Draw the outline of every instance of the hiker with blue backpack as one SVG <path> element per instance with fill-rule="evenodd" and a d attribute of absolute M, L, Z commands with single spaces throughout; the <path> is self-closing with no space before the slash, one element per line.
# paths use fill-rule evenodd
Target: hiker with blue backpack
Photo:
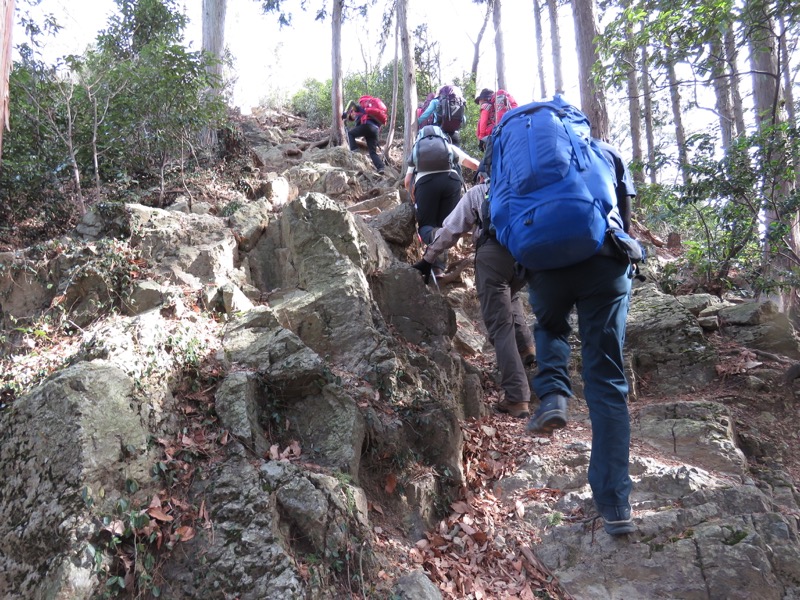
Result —
<path fill-rule="evenodd" d="M 408 166 L 404 181 L 405 188 L 411 193 L 411 200 L 415 205 L 415 212 L 419 235 L 425 244 L 431 244 L 434 234 L 458 203 L 463 183 L 458 166 L 462 165 L 476 171 L 480 163 L 451 142 L 449 138 L 439 126 L 429 124 L 420 130 L 407 161 Z M 434 275 L 438 277 L 443 273 L 446 267 L 446 253 L 442 253 L 434 264 Z"/>
<path fill-rule="evenodd" d="M 627 403 L 628 387 L 622 357 L 632 278 L 644 256 L 642 248 L 630 235 L 630 199 L 636 192 L 617 151 L 611 163 L 601 147 L 591 138 L 588 118 L 558 95 L 551 102 L 534 102 L 509 111 L 495 127 L 491 138 L 493 158 L 490 212 L 496 235 L 525 270 L 531 308 L 535 314 L 534 335 L 538 368 L 531 385 L 541 402 L 527 424 L 528 431 L 546 435 L 568 424 L 568 400 L 573 396 L 568 364 L 570 357 L 570 312 L 577 309 L 585 400 L 588 405 L 592 430 L 592 445 L 588 475 L 594 502 L 608 534 L 619 535 L 634 531 L 630 501 L 632 482 L 629 473 L 630 422 Z"/>
<path fill-rule="evenodd" d="M 437 257 L 443 252 L 455 245 L 461 236 L 471 232 L 476 251 L 475 256 L 475 273 L 477 294 L 483 319 L 489 339 L 495 350 L 497 366 L 500 373 L 500 383 L 504 396 L 493 408 L 498 412 L 507 413 L 516 418 L 526 418 L 530 416 L 529 407 L 531 392 L 526 369 L 535 362 L 535 352 L 531 332 L 526 320 L 520 294 L 526 282 L 515 269 L 515 262 L 508 250 L 498 243 L 488 223 L 488 214 L 484 214 L 489 187 L 488 183 L 480 183 L 464 194 L 455 208 L 444 221 L 432 242 L 427 247 L 421 260 L 412 266 L 420 271 L 427 282 Z"/>
<path fill-rule="evenodd" d="M 379 175 L 384 173 L 384 163 L 377 151 L 379 138 L 380 127 L 387 123 L 387 109 L 384 103 L 378 98 L 365 95 L 360 97 L 358 102 L 351 101 L 341 116 L 342 120 L 355 122 L 354 126 L 347 130 L 350 151 L 354 151 L 358 148 L 356 138 L 364 137 L 370 157 Z"/>
<path fill-rule="evenodd" d="M 457 146 L 461 146 L 460 130 L 466 122 L 466 108 L 462 92 L 458 86 L 445 85 L 441 87 L 435 96 L 428 96 L 418 117 L 418 127 L 432 124 L 440 126 L 445 133 L 449 136 L 452 143 Z"/>

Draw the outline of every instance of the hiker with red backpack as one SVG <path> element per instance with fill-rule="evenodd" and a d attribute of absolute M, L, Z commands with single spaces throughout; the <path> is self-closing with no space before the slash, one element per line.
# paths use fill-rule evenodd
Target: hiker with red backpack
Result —
<path fill-rule="evenodd" d="M 349 150 L 357 150 L 356 138 L 363 137 L 367 145 L 369 155 L 378 173 L 384 174 L 384 163 L 377 151 L 380 127 L 387 123 L 387 108 L 381 99 L 364 94 L 357 102 L 351 101 L 342 116 L 342 120 L 354 121 L 355 125 L 348 130 Z"/>
<path fill-rule="evenodd" d="M 424 244 L 430 244 L 436 231 L 458 203 L 463 183 L 458 167 L 462 165 L 474 170 L 478 170 L 479 162 L 451 143 L 449 138 L 438 125 L 428 125 L 420 130 L 407 162 L 408 167 L 404 182 L 405 187 L 411 194 L 411 199 L 416 208 L 416 218 L 419 234 Z M 438 276 L 443 274 L 446 264 L 446 254 L 442 253 L 434 265 L 434 274 Z"/>
<path fill-rule="evenodd" d="M 423 127 L 431 124 L 440 126 L 445 133 L 450 137 L 452 143 L 460 147 L 461 143 L 460 129 L 466 122 L 466 108 L 462 92 L 458 86 L 445 85 L 441 87 L 435 96 L 429 94 L 418 115 L 418 126 Z"/>
<path fill-rule="evenodd" d="M 534 102 L 510 111 L 492 132 L 492 185 L 489 199 L 491 220 L 499 240 L 525 270 L 531 307 L 536 317 L 534 336 L 538 369 L 530 384 L 541 403 L 528 422 L 527 431 L 546 435 L 568 424 L 568 403 L 573 394 L 569 370 L 572 309 L 577 311 L 584 397 L 591 421 L 592 439 L 588 476 L 594 503 L 608 535 L 633 533 L 629 463 L 631 427 L 627 402 L 629 392 L 623 350 L 633 276 L 645 256 L 641 245 L 628 234 L 631 197 L 636 193 L 619 152 L 591 138 L 589 118 L 558 95 L 550 102 Z"/>
<path fill-rule="evenodd" d="M 479 148 L 483 151 L 495 125 L 500 122 L 507 111 L 517 107 L 518 105 L 513 96 L 505 90 L 501 89 L 494 91 L 485 87 L 475 99 L 475 103 L 480 106 L 480 114 L 478 123 L 476 129 L 476 135 L 479 142 Z"/>

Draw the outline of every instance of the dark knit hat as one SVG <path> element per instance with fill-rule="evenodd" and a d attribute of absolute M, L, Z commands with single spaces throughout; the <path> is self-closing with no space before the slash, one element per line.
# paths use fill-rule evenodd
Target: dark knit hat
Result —
<path fill-rule="evenodd" d="M 483 101 L 488 101 L 491 97 L 494 92 L 487 88 L 483 88 L 480 93 L 475 99 L 475 104 L 479 104 Z"/>

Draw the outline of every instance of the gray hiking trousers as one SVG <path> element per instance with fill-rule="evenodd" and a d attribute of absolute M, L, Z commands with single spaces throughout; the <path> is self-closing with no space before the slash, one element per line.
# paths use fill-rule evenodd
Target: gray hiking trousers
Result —
<path fill-rule="evenodd" d="M 519 292 L 527 282 L 515 274 L 515 261 L 508 251 L 494 239 L 490 238 L 479 247 L 476 253 L 475 265 L 477 293 L 484 322 L 488 331 L 489 339 L 495 349 L 498 368 L 501 374 L 501 384 L 507 402 L 530 402 L 531 392 L 527 376 L 520 353 L 534 346 L 531 330 L 527 325 Z"/>

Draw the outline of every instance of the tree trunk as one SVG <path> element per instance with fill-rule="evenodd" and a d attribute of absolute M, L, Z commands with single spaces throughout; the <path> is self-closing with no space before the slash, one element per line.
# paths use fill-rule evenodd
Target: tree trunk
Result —
<path fill-rule="evenodd" d="M 776 138 L 780 133 L 769 128 L 780 124 L 779 101 L 781 97 L 778 57 L 779 42 L 775 33 L 774 24 L 763 3 L 750 1 L 746 7 L 746 15 L 754 26 L 750 28 L 749 50 L 756 124 L 761 136 L 763 165 L 784 160 L 778 153 L 781 141 Z M 773 170 L 766 170 L 761 184 L 764 191 L 765 215 L 764 224 L 770 234 L 776 226 L 787 231 L 780 238 L 768 236 L 764 251 L 764 272 L 770 278 L 786 283 L 783 274 L 798 268 L 797 259 L 800 254 L 800 234 L 797 210 L 786 209 L 786 202 L 792 192 L 793 182 L 779 175 Z M 780 311 L 789 315 L 796 325 L 800 303 L 796 287 L 787 285 L 769 297 L 776 302 Z"/>
<path fill-rule="evenodd" d="M 207 70 L 214 82 L 208 93 L 212 95 L 220 95 L 223 85 L 223 66 L 224 40 L 227 0 L 202 0 L 202 50 L 212 55 L 215 59 L 213 63 L 207 66 Z M 200 134 L 200 143 L 207 148 L 212 148 L 216 146 L 217 140 L 217 132 L 209 127 L 204 127 Z"/>
<path fill-rule="evenodd" d="M 666 54 L 666 65 L 671 104 L 678 154 L 678 161 L 683 183 L 688 182 L 688 174 L 687 170 L 688 162 L 686 143 L 685 129 L 682 121 L 681 102 L 679 86 L 675 69 L 675 64 L 671 50 L 668 46 L 665 50 Z"/>
<path fill-rule="evenodd" d="M 3 0 L 0 13 L 0 160 L 2 157 L 2 142 L 4 130 L 9 128 L 9 79 L 12 62 L 12 34 L 14 19 L 14 0 Z"/>
<path fill-rule="evenodd" d="M 783 16 L 778 16 L 778 22 L 780 29 L 780 46 L 779 65 L 783 78 L 784 105 L 786 109 L 788 123 L 794 128 L 797 128 L 797 123 L 791 68 L 789 57 L 789 46 L 787 40 L 789 34 Z M 793 155 L 793 163 L 795 178 L 794 183 L 795 187 L 800 186 L 800 156 Z"/>
<path fill-rule="evenodd" d="M 343 97 L 343 82 L 341 54 L 341 38 L 343 18 L 344 0 L 333 0 L 331 19 L 332 31 L 332 89 L 331 93 L 332 109 L 332 118 L 330 138 L 330 146 L 342 146 L 346 133 L 344 124 L 341 118 L 344 106 Z"/>
<path fill-rule="evenodd" d="M 544 44 L 541 17 L 541 5 L 539 0 L 533 0 L 534 24 L 538 62 L 537 67 L 537 71 L 538 75 L 540 92 L 539 97 L 543 99 L 547 97 L 547 91 L 544 67 Z M 535 85 L 534 86 L 534 97 L 536 96 Z"/>
<path fill-rule="evenodd" d="M 471 72 L 472 81 L 476 83 L 480 54 L 480 45 L 486 30 L 492 10 L 492 6 L 491 2 L 487 2 L 487 8 L 483 22 L 474 45 L 474 51 Z"/>
<path fill-rule="evenodd" d="M 220 81 L 223 73 L 223 62 L 224 40 L 227 0 L 202 0 L 202 50 L 212 55 L 216 60 L 214 64 L 208 67 L 208 72 Z"/>
<path fill-rule="evenodd" d="M 562 66 L 562 56 L 560 35 L 558 19 L 558 10 L 556 0 L 546 0 L 547 9 L 550 22 L 550 32 L 552 51 L 552 57 L 554 77 L 555 94 L 564 94 L 564 88 Z"/>
<path fill-rule="evenodd" d="M 594 66 L 599 63 L 599 56 L 595 40 L 598 34 L 594 0 L 572 0 L 573 17 L 575 25 L 575 32 L 580 88 L 581 108 L 588 118 L 591 124 L 591 135 L 596 138 L 607 141 L 609 133 L 609 124 L 606 106 L 605 94 L 602 84 L 598 84 L 593 73 Z"/>
<path fill-rule="evenodd" d="M 641 45 L 641 56 L 642 86 L 644 106 L 644 118 L 647 148 L 647 168 L 649 172 L 650 183 L 654 185 L 658 183 L 656 164 L 653 113 L 653 105 L 651 85 L 649 70 L 649 56 L 647 50 L 647 44 Z"/>
<path fill-rule="evenodd" d="M 403 57 L 404 103 L 404 152 L 408 153 L 413 145 L 413 141 L 416 136 L 416 100 L 417 96 L 415 67 L 413 51 L 414 50 L 407 17 L 409 0 L 397 0 L 397 16 L 401 39 L 401 45 Z"/>
<path fill-rule="evenodd" d="M 731 99 L 731 79 L 729 78 L 722 39 L 715 35 L 710 44 L 711 52 L 710 60 L 711 64 L 711 74 L 716 100 L 716 110 L 718 114 L 722 147 L 726 155 L 730 147 L 733 135 L 734 120 Z"/>
<path fill-rule="evenodd" d="M 743 103 L 739 87 L 739 73 L 737 64 L 738 54 L 734 34 L 733 25 L 731 22 L 726 30 L 724 40 L 726 58 L 728 65 L 728 70 L 731 75 L 730 85 L 736 135 L 739 136 L 746 134 Z"/>
<path fill-rule="evenodd" d="M 501 20 L 502 0 L 492 0 L 493 4 L 493 22 L 495 33 L 495 49 L 496 63 L 497 89 L 506 89 L 506 75 L 505 60 L 504 43 Z"/>
<path fill-rule="evenodd" d="M 644 183 L 644 178 L 642 148 L 642 131 L 641 127 L 642 119 L 639 84 L 637 68 L 637 51 L 633 39 L 633 31 L 630 22 L 625 29 L 625 35 L 626 47 L 625 60 L 627 68 L 627 81 L 628 103 L 632 151 L 632 161 L 631 170 L 634 181 L 638 184 Z M 625 1 L 625 8 L 630 7 L 630 0 Z"/>
<path fill-rule="evenodd" d="M 392 144 L 396 127 L 397 117 L 397 110 L 399 94 L 399 75 L 400 71 L 399 48 L 400 44 L 399 25 L 399 21 L 395 19 L 395 34 L 393 79 L 392 92 L 392 105 L 390 109 L 390 119 L 387 140 L 385 144 L 386 151 L 385 153 L 388 158 L 388 151 Z"/>

